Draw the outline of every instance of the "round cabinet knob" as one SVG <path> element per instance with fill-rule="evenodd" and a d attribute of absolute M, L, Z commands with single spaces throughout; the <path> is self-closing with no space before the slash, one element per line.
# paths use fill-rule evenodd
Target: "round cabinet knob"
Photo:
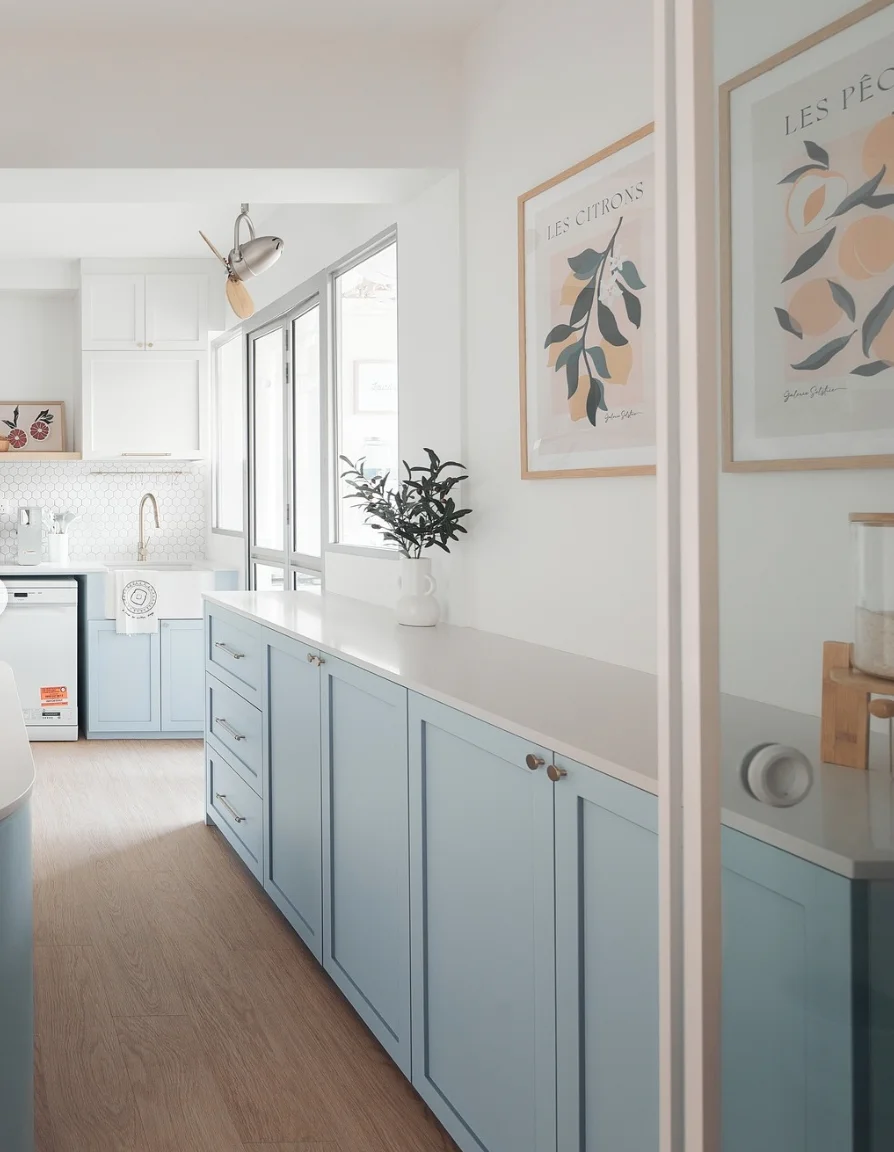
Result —
<path fill-rule="evenodd" d="M 547 774 L 549 778 L 553 783 L 557 783 L 567 776 L 568 772 L 564 769 L 553 764 L 550 764 L 547 769 Z"/>
<path fill-rule="evenodd" d="M 151 348 L 154 346 L 153 342 L 148 342 L 147 345 L 147 347 Z"/>
<path fill-rule="evenodd" d="M 311 653 L 307 653 L 306 659 L 308 663 L 313 663 L 315 662 L 315 658 L 313 654 Z"/>
<path fill-rule="evenodd" d="M 814 779 L 813 763 L 799 750 L 789 746 L 772 743 L 758 746 L 750 751 L 742 761 L 741 770 L 742 781 L 747 792 L 758 801 L 773 807 L 791 807 L 801 802 L 811 790 Z"/>
<path fill-rule="evenodd" d="M 138 342 L 137 345 L 138 348 L 143 348 L 143 342 Z"/>
<path fill-rule="evenodd" d="M 544 765 L 545 761 L 543 758 L 533 753 L 529 753 L 526 757 L 525 763 L 528 769 L 535 771 Z"/>

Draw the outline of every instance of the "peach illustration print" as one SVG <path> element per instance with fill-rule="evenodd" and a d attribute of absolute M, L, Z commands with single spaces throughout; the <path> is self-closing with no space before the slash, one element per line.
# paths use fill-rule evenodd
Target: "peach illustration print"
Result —
<path fill-rule="evenodd" d="M 833 167 L 829 152 L 814 141 L 804 141 L 806 158 L 778 183 L 791 186 L 784 201 L 789 236 L 803 238 L 807 246 L 798 245 L 796 257 L 781 282 L 787 293 L 784 306 L 774 307 L 779 326 L 800 343 L 788 366 L 794 374 L 817 373 L 835 361 L 831 373 L 840 376 L 842 371 L 858 377 L 873 377 L 894 366 L 894 287 L 889 274 L 894 265 L 894 193 L 884 190 L 894 186 L 894 116 L 886 116 L 872 126 L 863 140 L 851 138 L 839 142 L 839 167 Z M 853 173 L 841 160 L 844 153 L 851 155 Z"/>

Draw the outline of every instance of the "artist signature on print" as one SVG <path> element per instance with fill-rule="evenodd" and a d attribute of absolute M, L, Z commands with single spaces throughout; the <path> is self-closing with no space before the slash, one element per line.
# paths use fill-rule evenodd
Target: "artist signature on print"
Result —
<path fill-rule="evenodd" d="M 783 402 L 787 404 L 790 400 L 807 399 L 819 399 L 836 392 L 849 390 L 845 386 L 841 385 L 835 386 L 826 384 L 824 385 L 815 385 L 808 389 L 786 389 L 783 395 Z"/>
<path fill-rule="evenodd" d="M 643 415 L 640 411 L 628 409 L 624 409 L 606 413 L 605 418 L 606 423 L 615 420 L 628 420 Z"/>

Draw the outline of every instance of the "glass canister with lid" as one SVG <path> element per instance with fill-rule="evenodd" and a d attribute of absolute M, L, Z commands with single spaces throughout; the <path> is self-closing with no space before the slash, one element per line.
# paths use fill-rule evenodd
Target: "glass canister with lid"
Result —
<path fill-rule="evenodd" d="M 854 663 L 862 672 L 894 680 L 894 513 L 851 513 L 850 518 L 854 540 L 856 567 L 856 602 Z"/>

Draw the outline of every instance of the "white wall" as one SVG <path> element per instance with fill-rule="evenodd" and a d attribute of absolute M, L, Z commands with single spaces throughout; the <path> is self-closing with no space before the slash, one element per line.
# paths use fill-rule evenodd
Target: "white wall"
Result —
<path fill-rule="evenodd" d="M 0 290 L 0 345 L 3 349 L 3 381 L 0 385 L 0 400 L 63 401 L 65 405 L 67 449 L 72 451 L 76 401 L 77 363 L 76 359 L 78 310 L 76 293 L 69 291 L 22 291 Z"/>
<path fill-rule="evenodd" d="M 851 511 L 890 510 L 894 505 L 894 473 L 890 470 L 741 474 L 724 474 L 721 478 L 721 630 L 722 684 L 725 691 L 816 715 L 820 712 L 822 641 L 853 639 L 852 553 L 848 517 Z M 841 0 L 819 0 L 810 6 L 778 4 L 773 0 L 754 0 L 746 9 L 736 0 L 717 0 L 716 63 L 718 84 L 733 77 L 856 7 Z"/>
<path fill-rule="evenodd" d="M 469 46 L 466 62 L 466 131 L 464 195 L 467 362 L 465 397 L 465 456 L 473 478 L 469 493 L 475 512 L 470 538 L 462 544 L 468 619 L 476 626 L 645 670 L 655 669 L 655 484 L 653 478 L 522 481 L 519 477 L 519 408 L 516 205 L 518 195 L 653 119 L 650 0 L 607 8 L 590 0 L 555 0 L 546 9 L 540 0 L 519 0 L 492 19 Z"/>

